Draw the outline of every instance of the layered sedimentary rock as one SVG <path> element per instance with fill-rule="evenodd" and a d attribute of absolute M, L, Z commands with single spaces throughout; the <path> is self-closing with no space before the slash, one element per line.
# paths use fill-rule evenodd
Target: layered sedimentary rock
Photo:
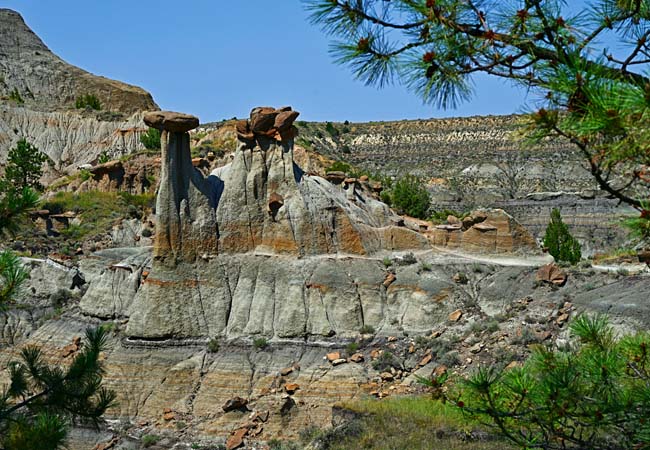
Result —
<path fill-rule="evenodd" d="M 379 256 L 387 251 L 425 250 L 431 247 L 423 234 L 395 225 L 400 220 L 386 205 L 369 196 L 354 183 L 336 186 L 321 178 L 305 174 L 293 161 L 293 121 L 298 114 L 288 109 L 255 108 L 249 122 L 240 126 L 240 144 L 231 164 L 220 168 L 207 177 L 192 167 L 186 130 L 180 123 L 187 119 L 175 113 L 160 113 L 144 116 L 147 123 L 162 130 L 162 165 L 157 207 L 157 226 L 152 269 L 129 309 L 128 334 L 140 338 L 262 335 L 280 338 L 356 333 L 365 323 L 380 326 L 386 318 L 388 299 L 386 273 Z M 437 298 L 441 287 L 415 284 L 403 293 L 394 285 L 394 307 L 399 310 L 412 300 Z M 440 314 L 445 315 L 447 306 L 442 306 Z"/>
<path fill-rule="evenodd" d="M 458 220 L 451 223 L 436 226 L 433 230 L 431 240 L 433 245 L 470 252 L 494 254 L 512 254 L 521 253 L 529 255 L 540 253 L 533 236 L 511 216 L 502 210 L 496 209 L 476 210 L 469 216 L 462 220 Z"/>
<path fill-rule="evenodd" d="M 51 52 L 41 40 L 25 23 L 21 16 L 12 10 L 0 8 L 0 71 L 2 75 L 0 82 L 0 165 L 5 162 L 7 151 L 21 138 L 27 139 L 50 157 L 54 164 L 52 168 L 47 169 L 51 178 L 55 173 L 73 170 L 79 165 L 94 162 L 101 153 L 105 152 L 112 156 L 120 156 L 140 149 L 139 134 L 143 131 L 141 111 L 158 109 L 150 94 L 138 87 L 91 74 L 67 63 Z M 93 95 L 101 102 L 101 111 L 75 109 L 75 100 L 82 95 Z"/>
<path fill-rule="evenodd" d="M 74 112 L 59 111 L 49 112 L 37 111 L 23 107 L 15 107 L 8 104 L 0 104 L 0 164 L 5 163 L 8 150 L 13 147 L 19 139 L 24 138 L 48 155 L 53 163 L 53 167 L 45 166 L 46 171 L 60 173 L 76 171 L 80 165 L 96 162 L 99 155 L 105 152 L 111 156 L 116 157 L 131 153 L 142 148 L 139 137 L 147 128 L 142 123 L 142 113 L 137 113 L 127 118 L 114 121 L 103 120 L 95 116 L 87 116 Z"/>

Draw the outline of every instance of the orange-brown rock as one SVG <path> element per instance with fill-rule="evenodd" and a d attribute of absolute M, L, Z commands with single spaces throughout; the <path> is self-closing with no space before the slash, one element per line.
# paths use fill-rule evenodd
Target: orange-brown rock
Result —
<path fill-rule="evenodd" d="M 385 278 L 382 284 L 383 284 L 384 287 L 388 288 L 396 279 L 396 278 L 395 274 L 391 273 L 388 273 Z"/>
<path fill-rule="evenodd" d="M 356 363 L 360 363 L 364 361 L 364 357 L 362 353 L 356 353 L 352 355 L 351 355 L 349 359 L 351 361 Z"/>
<path fill-rule="evenodd" d="M 533 236 L 512 217 L 502 210 L 496 209 L 475 211 L 461 222 L 454 217 L 450 216 L 452 223 L 436 226 L 431 236 L 431 243 L 436 246 L 452 248 L 474 253 L 512 253 L 541 254 Z"/>
<path fill-rule="evenodd" d="M 462 310 L 458 309 L 449 314 L 448 319 L 448 320 L 452 322 L 456 322 L 459 321 L 463 314 Z"/>
<path fill-rule="evenodd" d="M 539 268 L 536 275 L 536 280 L 539 282 L 544 282 L 552 284 L 558 286 L 562 286 L 566 283 L 567 279 L 567 274 L 554 263 L 549 263 Z"/>
<path fill-rule="evenodd" d="M 341 358 L 340 352 L 331 352 L 326 355 L 328 361 L 331 362 Z"/>
<path fill-rule="evenodd" d="M 240 447 L 244 444 L 244 438 L 248 432 L 248 428 L 240 428 L 235 431 L 230 435 L 226 441 L 226 450 L 232 450 L 236 449 Z"/>
<path fill-rule="evenodd" d="M 227 401 L 222 407 L 223 411 L 227 412 L 235 410 L 241 410 L 245 409 L 249 401 L 241 397 L 233 397 Z"/>
<path fill-rule="evenodd" d="M 183 133 L 191 130 L 195 128 L 199 125 L 199 119 L 194 116 L 182 113 L 169 111 L 153 111 L 145 114 L 143 119 L 146 125 L 161 131 L 167 131 L 177 133 Z"/>
<path fill-rule="evenodd" d="M 430 363 L 433 357 L 431 353 L 428 353 L 422 358 L 418 364 L 420 366 L 424 366 Z"/>

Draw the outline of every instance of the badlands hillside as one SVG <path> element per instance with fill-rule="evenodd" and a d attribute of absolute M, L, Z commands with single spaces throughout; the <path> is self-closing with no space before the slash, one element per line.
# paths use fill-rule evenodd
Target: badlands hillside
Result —
<path fill-rule="evenodd" d="M 8 379 L 7 365 L 27 344 L 41 347 L 50 363 L 68 364 L 79 350 L 79 338 L 91 325 L 110 329 L 109 349 L 103 355 L 104 385 L 116 392 L 118 400 L 98 429 L 76 426 L 67 441 L 69 449 L 210 448 L 354 448 L 372 430 L 400 428 L 403 449 L 413 424 L 411 413 L 394 409 L 384 424 L 375 421 L 378 403 L 389 409 L 404 402 L 431 401 L 418 377 L 467 374 L 480 366 L 511 367 L 521 365 L 535 342 L 561 347 L 568 341 L 567 323 L 580 312 L 606 312 L 620 332 L 650 327 L 648 268 L 634 259 L 585 260 L 571 267 L 558 267 L 536 242 L 551 207 L 560 205 L 572 229 L 595 254 L 623 241 L 611 221 L 621 213 L 592 187 L 587 175 L 573 177 L 559 168 L 579 168 L 579 161 L 568 147 L 559 142 L 528 150 L 525 159 L 509 134 L 518 117 L 497 117 L 363 124 L 301 122 L 293 108 L 254 107 L 245 120 L 199 126 L 199 118 L 158 109 L 148 92 L 86 73 L 55 57 L 14 11 L 0 10 L 0 68 L 5 72 L 0 122 L 0 161 L 20 137 L 33 142 L 52 159 L 40 210 L 33 212 L 21 232 L 0 244 L 18 252 L 31 275 L 18 301 L 0 314 L 0 385 Z M 397 176 L 409 165 L 430 184 L 434 209 L 471 209 L 464 219 L 441 225 L 400 215 L 382 201 L 375 173 Z M 478 424 L 467 429 L 436 422 L 425 439 L 434 448 L 510 448 Z M 513 198 L 505 197 L 490 165 L 496 162 L 524 166 L 525 180 Z M 467 168 L 476 169 L 474 198 L 453 191 L 454 178 L 468 176 Z M 373 176 L 328 175 L 326 169 L 340 159 Z M 96 94 L 104 108 L 97 111 L 75 109 L 76 97 Z M 160 149 L 145 149 L 139 138 L 151 128 L 161 131 Z M 614 237 L 597 249 L 601 234 Z"/>

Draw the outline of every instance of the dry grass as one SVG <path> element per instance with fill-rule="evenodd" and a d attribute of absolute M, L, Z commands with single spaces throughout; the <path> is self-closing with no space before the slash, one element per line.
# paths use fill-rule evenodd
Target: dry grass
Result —
<path fill-rule="evenodd" d="M 483 426 L 469 421 L 458 409 L 427 397 L 396 397 L 382 400 L 367 400 L 343 403 L 343 407 L 359 414 L 357 432 L 337 440 L 329 448 L 333 450 L 361 449 L 392 450 L 445 449 L 452 450 L 508 450 L 516 448 L 496 436 L 489 434 Z"/>

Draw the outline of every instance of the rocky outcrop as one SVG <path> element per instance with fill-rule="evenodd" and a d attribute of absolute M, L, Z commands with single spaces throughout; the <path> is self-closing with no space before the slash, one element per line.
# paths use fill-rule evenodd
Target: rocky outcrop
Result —
<path fill-rule="evenodd" d="M 218 240 L 215 209 L 218 201 L 219 185 L 214 178 L 206 178 L 193 166 L 190 151 L 188 131 L 198 125 L 198 118 L 178 113 L 164 112 L 147 114 L 144 119 L 147 124 L 161 130 L 161 174 L 156 206 L 157 216 L 154 258 L 167 261 L 172 267 L 178 260 L 195 261 L 197 253 L 209 255 L 217 254 Z"/>
<path fill-rule="evenodd" d="M 0 86 L 0 95 L 7 98 L 11 92 L 17 92 L 26 107 L 33 110 L 48 111 L 73 108 L 77 96 L 92 94 L 99 98 L 104 110 L 121 112 L 131 114 L 140 111 L 154 109 L 156 106 L 150 94 L 138 87 L 94 75 L 67 63 L 51 52 L 38 36 L 26 25 L 23 19 L 17 12 L 2 8 L 0 12 L 0 66 L 3 76 Z"/>
<path fill-rule="evenodd" d="M 240 137 L 240 144 L 231 164 L 220 168 L 207 177 L 192 166 L 186 129 L 196 123 L 173 112 L 144 116 L 147 122 L 162 129 L 162 168 L 157 203 L 157 224 L 151 271 L 128 309 L 128 334 L 138 338 L 226 336 L 232 338 L 257 334 L 282 339 L 310 336 L 350 335 L 365 325 L 378 327 L 387 320 L 388 311 L 406 309 L 406 304 L 441 297 L 440 284 L 423 285 L 416 280 L 409 280 L 405 286 L 399 278 L 389 286 L 385 284 L 386 272 L 381 260 L 386 251 L 425 250 L 431 248 L 425 235 L 395 224 L 400 220 L 386 205 L 367 195 L 353 183 L 336 186 L 319 177 L 305 174 L 293 161 L 292 121 L 298 114 L 288 109 L 255 108 L 249 123 L 239 128 L 250 133 Z M 448 305 L 441 304 L 432 310 L 433 317 L 421 316 L 425 322 L 446 316 Z M 417 321 L 404 326 L 414 329 L 429 326 Z"/>
<path fill-rule="evenodd" d="M 157 205 L 158 220 L 154 255 L 160 259 L 171 257 L 191 262 L 199 256 L 209 258 L 218 254 L 251 252 L 300 256 L 327 254 L 344 254 L 367 255 L 383 250 L 423 249 L 428 246 L 424 236 L 407 229 L 394 226 L 397 218 L 386 205 L 365 194 L 356 183 L 347 183 L 341 188 L 332 185 L 322 178 L 305 174 L 293 161 L 293 129 L 291 123 L 298 113 L 285 109 L 257 108 L 252 111 L 250 123 L 240 125 L 240 143 L 231 163 L 215 170 L 206 178 L 191 165 L 188 133 L 174 131 L 163 126 L 163 150 L 160 188 Z"/>
<path fill-rule="evenodd" d="M 447 219 L 449 223 L 436 226 L 432 233 L 432 245 L 453 249 L 457 249 L 471 253 L 506 254 L 524 253 L 528 255 L 541 253 L 533 236 L 511 216 L 501 209 L 490 209 L 488 210 L 477 210 L 461 221 L 451 215 L 452 220 Z"/>
<path fill-rule="evenodd" d="M 49 156 L 54 166 L 48 169 L 48 178 L 53 178 L 56 173 L 70 172 L 81 164 L 96 162 L 99 155 L 104 152 L 111 156 L 117 157 L 140 149 L 139 135 L 143 131 L 141 111 L 158 109 L 151 96 L 141 88 L 91 74 L 67 63 L 51 52 L 33 31 L 29 29 L 19 14 L 11 10 L 0 8 L 0 115 L 0 165 L 5 162 L 7 152 L 20 138 L 25 138 Z M 75 110 L 75 101 L 80 95 L 95 95 L 101 103 L 101 111 Z"/>
<path fill-rule="evenodd" d="M 106 121 L 92 116 L 86 117 L 75 112 L 41 112 L 22 107 L 15 107 L 5 104 L 0 104 L 0 164 L 5 163 L 7 152 L 23 137 L 49 156 L 53 163 L 53 167 L 46 166 L 46 170 L 52 170 L 56 173 L 74 172 L 80 165 L 96 162 L 100 154 L 105 152 L 110 156 L 118 157 L 144 148 L 139 140 L 140 134 L 147 130 L 142 124 L 142 113 L 137 113 L 129 118 L 117 121 Z"/>

